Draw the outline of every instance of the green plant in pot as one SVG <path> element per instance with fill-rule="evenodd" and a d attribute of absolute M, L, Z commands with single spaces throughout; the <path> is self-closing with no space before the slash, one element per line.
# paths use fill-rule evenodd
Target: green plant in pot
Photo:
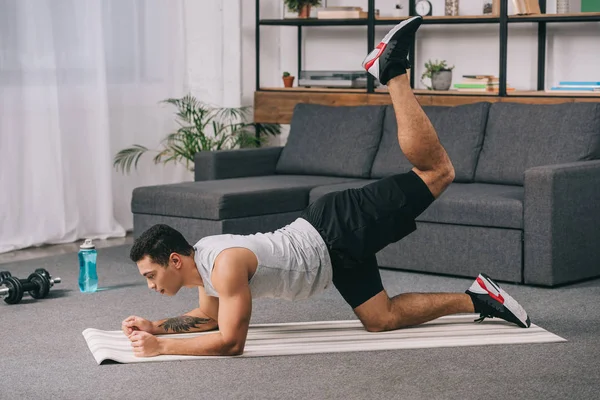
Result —
<path fill-rule="evenodd" d="M 449 90 L 452 82 L 452 71 L 455 66 L 449 67 L 445 60 L 439 61 L 436 58 L 435 62 L 430 60 L 425 63 L 425 70 L 421 77 L 421 82 L 426 86 L 428 90 Z M 431 82 L 431 86 L 427 85 L 422 79 L 429 78 Z"/>
<path fill-rule="evenodd" d="M 298 12 L 300 18 L 309 18 L 310 14 L 311 7 L 315 7 L 321 4 L 321 0 L 284 0 L 284 3 L 289 10 L 294 12 Z"/>
<path fill-rule="evenodd" d="M 284 85 L 284 87 L 289 88 L 293 87 L 293 84 L 295 77 L 290 74 L 290 73 L 286 71 L 286 72 L 283 73 L 282 77 Z"/>
<path fill-rule="evenodd" d="M 190 94 L 178 99 L 171 98 L 161 102 L 176 106 L 176 121 L 179 127 L 176 131 L 169 134 L 162 140 L 160 149 L 152 150 L 139 144 L 135 144 L 118 152 L 114 157 L 113 166 L 118 170 L 129 173 L 132 166 L 136 168 L 142 155 L 149 152 L 156 153 L 153 160 L 155 164 L 172 162 L 184 164 L 188 170 L 193 171 L 195 154 L 202 151 L 212 151 L 239 148 L 258 147 L 270 135 L 278 135 L 282 131 L 279 124 L 260 124 L 249 122 L 251 107 L 241 107 L 233 108 L 215 107 L 201 102 Z"/>

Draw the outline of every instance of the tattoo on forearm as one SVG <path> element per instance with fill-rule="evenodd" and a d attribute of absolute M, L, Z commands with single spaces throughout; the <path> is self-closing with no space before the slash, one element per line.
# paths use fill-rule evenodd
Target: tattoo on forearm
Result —
<path fill-rule="evenodd" d="M 196 328 L 200 325 L 210 323 L 211 319 L 184 315 L 179 317 L 171 318 L 167 319 L 167 320 L 158 326 L 162 328 L 167 332 L 170 330 L 177 333 L 190 331 L 191 328 Z"/>

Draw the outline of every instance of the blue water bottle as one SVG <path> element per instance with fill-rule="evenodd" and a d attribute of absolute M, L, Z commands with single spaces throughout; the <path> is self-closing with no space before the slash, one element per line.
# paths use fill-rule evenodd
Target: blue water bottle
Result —
<path fill-rule="evenodd" d="M 91 239 L 86 239 L 84 243 L 80 247 L 78 255 L 80 268 L 79 279 L 79 287 L 81 292 L 86 293 L 95 292 L 97 291 L 98 281 L 96 266 L 97 252 Z"/>

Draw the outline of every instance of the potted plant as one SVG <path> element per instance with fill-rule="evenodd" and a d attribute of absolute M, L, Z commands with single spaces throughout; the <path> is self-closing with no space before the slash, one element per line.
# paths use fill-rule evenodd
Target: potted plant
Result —
<path fill-rule="evenodd" d="M 168 99 L 162 102 L 176 106 L 176 118 L 179 128 L 174 132 L 167 135 L 162 142 L 162 148 L 158 150 L 151 150 L 144 146 L 135 144 L 118 152 L 114 157 L 113 165 L 117 170 L 121 169 L 123 173 L 130 172 L 132 166 L 136 167 L 141 156 L 146 153 L 152 151 L 157 153 L 153 159 L 155 164 L 161 163 L 166 164 L 170 162 L 179 163 L 184 163 L 188 170 L 193 171 L 195 154 L 202 151 L 211 151 L 238 148 L 257 147 L 264 141 L 264 137 L 259 134 L 276 135 L 282 131 L 279 124 L 259 124 L 248 121 L 250 113 L 250 107 L 227 108 L 214 107 L 201 102 L 191 95 L 187 95 L 179 99 Z"/>
<path fill-rule="evenodd" d="M 452 81 L 452 71 L 454 68 L 454 66 L 450 67 L 447 66 L 447 62 L 445 60 L 439 61 L 436 58 L 435 62 L 429 61 L 425 63 L 425 70 L 421 77 L 421 82 L 426 86 L 428 90 L 447 90 L 450 88 Z M 426 84 L 422 79 L 429 78 L 431 81 L 431 87 Z"/>
<path fill-rule="evenodd" d="M 290 73 L 286 71 L 286 72 L 283 73 L 282 80 L 283 78 L 284 87 L 289 88 L 290 88 L 294 85 L 293 84 L 295 77 L 290 75 Z"/>
<path fill-rule="evenodd" d="M 315 6 L 319 6 L 322 2 L 319 0 L 284 0 L 284 4 L 288 7 L 289 11 L 298 12 L 299 18 L 308 18 L 310 15 L 311 7 Z"/>

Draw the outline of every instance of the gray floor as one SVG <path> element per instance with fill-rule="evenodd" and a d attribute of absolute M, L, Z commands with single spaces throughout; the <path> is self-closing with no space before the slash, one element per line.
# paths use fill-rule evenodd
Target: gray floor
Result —
<path fill-rule="evenodd" d="M 181 314 L 197 306 L 197 293 L 187 288 L 174 298 L 166 298 L 148 290 L 134 265 L 127 258 L 129 245 L 100 249 L 98 260 L 101 290 L 93 294 L 81 294 L 77 287 L 78 264 L 75 253 L 4 264 L 0 268 L 23 277 L 36 268 L 43 267 L 64 279 L 62 284 L 53 289 L 48 299 L 35 301 L 28 299 L 13 307 L 0 302 L 0 343 L 1 399 L 51 398 L 56 399 L 150 399 L 160 398 L 229 399 L 470 399 L 493 398 L 526 399 L 596 399 L 600 390 L 600 279 L 557 289 L 503 285 L 529 312 L 533 322 L 567 339 L 567 343 L 406 350 L 260 358 L 97 366 L 80 332 L 89 327 L 109 330 L 119 329 L 121 320 L 133 313 L 153 320 Z M 356 317 L 333 288 L 317 298 L 293 303 L 273 300 L 257 300 L 253 308 L 252 323 L 351 319 Z M 472 280 L 394 271 L 381 271 L 386 287 L 392 293 L 415 291 L 464 291 Z"/>

